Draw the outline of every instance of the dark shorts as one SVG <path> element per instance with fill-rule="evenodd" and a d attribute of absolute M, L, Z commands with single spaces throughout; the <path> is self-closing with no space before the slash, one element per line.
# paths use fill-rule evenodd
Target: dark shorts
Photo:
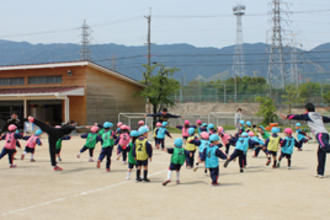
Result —
<path fill-rule="evenodd" d="M 172 170 L 180 171 L 182 165 L 178 164 L 176 164 L 170 163 L 169 170 L 174 171 Z"/>
<path fill-rule="evenodd" d="M 155 139 L 156 144 L 160 144 L 164 143 L 164 139 L 156 138 Z"/>
<path fill-rule="evenodd" d="M 24 151 L 28 153 L 32 153 L 32 155 L 35 151 L 35 149 L 33 148 L 25 147 L 25 150 Z"/>
<path fill-rule="evenodd" d="M 267 151 L 268 153 L 269 154 L 273 156 L 277 156 L 277 152 L 273 151 Z"/>
<path fill-rule="evenodd" d="M 281 153 L 281 157 L 284 158 L 284 157 L 288 159 L 291 159 L 291 154 Z"/>
<path fill-rule="evenodd" d="M 137 162 L 136 166 L 147 166 L 148 164 L 148 159 L 146 160 L 137 160 Z"/>
<path fill-rule="evenodd" d="M 136 166 L 138 165 L 132 163 L 128 163 L 128 168 L 131 169 L 132 169 Z"/>

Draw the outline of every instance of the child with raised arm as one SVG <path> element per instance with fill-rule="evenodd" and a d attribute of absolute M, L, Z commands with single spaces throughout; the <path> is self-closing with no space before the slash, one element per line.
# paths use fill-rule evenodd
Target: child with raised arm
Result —
<path fill-rule="evenodd" d="M 280 166 L 281 161 L 284 157 L 287 158 L 288 164 L 288 169 L 291 169 L 291 158 L 293 151 L 295 145 L 297 145 L 297 141 L 292 135 L 293 132 L 291 128 L 286 128 L 284 131 L 284 132 L 286 136 L 284 139 L 281 143 L 281 153 L 279 158 L 278 161 L 277 167 L 281 167 Z"/>
<path fill-rule="evenodd" d="M 30 161 L 33 162 L 35 162 L 34 156 L 35 150 L 36 145 L 37 145 L 41 146 L 42 144 L 40 138 L 41 133 L 42 135 L 42 130 L 38 129 L 35 133 L 35 134 L 31 136 L 26 136 L 22 138 L 25 140 L 27 140 L 26 146 L 24 151 L 22 155 L 21 156 L 21 160 L 24 160 L 24 158 L 27 153 L 31 153 L 31 157 Z"/>
<path fill-rule="evenodd" d="M 90 158 L 89 157 L 89 162 L 94 162 L 93 157 L 94 150 L 97 143 L 100 142 L 101 142 L 102 138 L 98 135 L 97 130 L 98 132 L 98 126 L 94 126 L 90 128 L 90 132 L 85 134 L 81 135 L 81 139 L 82 138 L 86 139 L 86 142 L 83 147 L 82 147 L 77 155 L 78 160 L 79 159 L 82 153 L 86 151 L 87 150 L 89 150 L 89 154 Z"/>
<path fill-rule="evenodd" d="M 173 137 L 171 135 L 168 131 L 166 127 L 168 123 L 166 122 L 162 122 L 162 126 L 161 127 L 157 129 L 156 134 L 156 148 L 159 149 L 160 149 L 161 148 L 159 147 L 160 145 L 162 150 L 165 150 L 165 137 L 166 135 L 171 138 Z"/>

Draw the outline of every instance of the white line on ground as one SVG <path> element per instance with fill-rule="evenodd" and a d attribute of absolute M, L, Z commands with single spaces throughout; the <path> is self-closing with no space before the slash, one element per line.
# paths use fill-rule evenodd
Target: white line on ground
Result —
<path fill-rule="evenodd" d="M 6 216 L 14 214 L 32 209 L 41 207 L 49 205 L 55 203 L 72 198 L 75 198 L 98 192 L 103 191 L 110 189 L 126 184 L 133 182 L 125 180 L 120 182 L 108 185 L 94 189 L 89 190 L 78 193 L 71 195 L 66 196 L 40 203 L 29 206 L 22 208 L 11 210 L 7 212 L 1 213 L 0 217 L 1 216 Z M 150 174 L 149 177 L 158 175 L 167 171 L 167 169 L 165 170 L 160 171 Z"/>

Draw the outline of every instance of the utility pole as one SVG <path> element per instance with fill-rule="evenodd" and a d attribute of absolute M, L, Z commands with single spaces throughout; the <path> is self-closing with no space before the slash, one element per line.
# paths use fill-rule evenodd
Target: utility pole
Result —
<path fill-rule="evenodd" d="M 238 91 L 237 78 L 239 76 L 243 76 L 245 72 L 244 67 L 244 60 L 243 45 L 242 47 L 243 41 L 243 36 L 242 21 L 242 17 L 245 13 L 246 6 L 242 5 L 238 5 L 234 7 L 233 8 L 233 13 L 236 17 L 236 40 L 235 51 L 233 59 L 233 64 L 232 69 L 234 76 L 234 101 L 237 102 L 237 89 Z"/>
<path fill-rule="evenodd" d="M 116 56 L 114 55 L 112 55 L 111 62 L 111 66 L 112 70 L 116 70 Z"/>
<path fill-rule="evenodd" d="M 87 24 L 86 20 L 84 20 L 83 25 L 81 27 L 82 32 L 81 36 L 82 36 L 81 42 L 81 46 L 80 55 L 81 59 L 86 61 L 90 60 L 90 52 L 89 48 L 90 42 L 90 28 Z"/>
<path fill-rule="evenodd" d="M 151 64 L 151 9 L 150 7 L 150 11 L 148 16 L 145 16 L 145 17 L 147 20 L 148 28 L 147 41 L 146 45 L 147 43 L 147 49 L 148 55 L 147 53 L 148 62 L 148 66 L 152 65 Z"/>
<path fill-rule="evenodd" d="M 272 18 L 272 33 L 269 58 L 268 71 L 267 76 L 270 87 L 270 96 L 272 92 L 272 86 L 274 85 L 283 89 L 284 89 L 285 85 L 285 71 L 283 55 L 282 32 L 281 19 L 282 21 L 281 12 L 281 5 L 280 5 L 282 0 L 272 0 L 272 10 L 271 14 Z"/>

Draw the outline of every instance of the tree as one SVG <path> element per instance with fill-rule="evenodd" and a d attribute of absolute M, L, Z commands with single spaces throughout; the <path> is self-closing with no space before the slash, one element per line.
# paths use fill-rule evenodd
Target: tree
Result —
<path fill-rule="evenodd" d="M 173 99 L 170 98 L 179 90 L 180 86 L 178 81 L 170 77 L 179 69 L 175 68 L 170 68 L 166 67 L 162 64 L 155 64 L 150 67 L 148 65 L 144 65 L 148 74 L 145 74 L 145 80 L 142 82 L 145 86 L 144 90 L 141 93 L 142 96 L 148 99 L 149 103 L 153 106 L 153 113 L 155 114 L 160 111 L 161 106 L 172 106 L 175 104 Z M 152 75 L 152 73 L 155 69 L 159 69 L 156 75 Z M 154 126 L 156 122 L 156 118 L 154 118 Z"/>
<path fill-rule="evenodd" d="M 268 97 L 259 97 L 261 96 L 257 97 L 257 102 L 260 103 L 259 109 L 257 113 L 258 116 L 262 116 L 263 118 L 262 124 L 264 124 L 265 125 L 275 121 L 278 118 L 276 114 L 275 115 L 276 108 L 274 103 L 272 99 Z"/>
<path fill-rule="evenodd" d="M 285 87 L 285 92 L 282 96 L 283 99 L 287 101 L 284 102 L 288 105 L 289 112 L 288 110 L 288 113 L 291 114 L 292 105 L 295 104 L 302 103 L 303 101 L 304 100 L 300 97 L 299 90 L 295 87 L 297 86 L 291 85 L 289 85 Z"/>

